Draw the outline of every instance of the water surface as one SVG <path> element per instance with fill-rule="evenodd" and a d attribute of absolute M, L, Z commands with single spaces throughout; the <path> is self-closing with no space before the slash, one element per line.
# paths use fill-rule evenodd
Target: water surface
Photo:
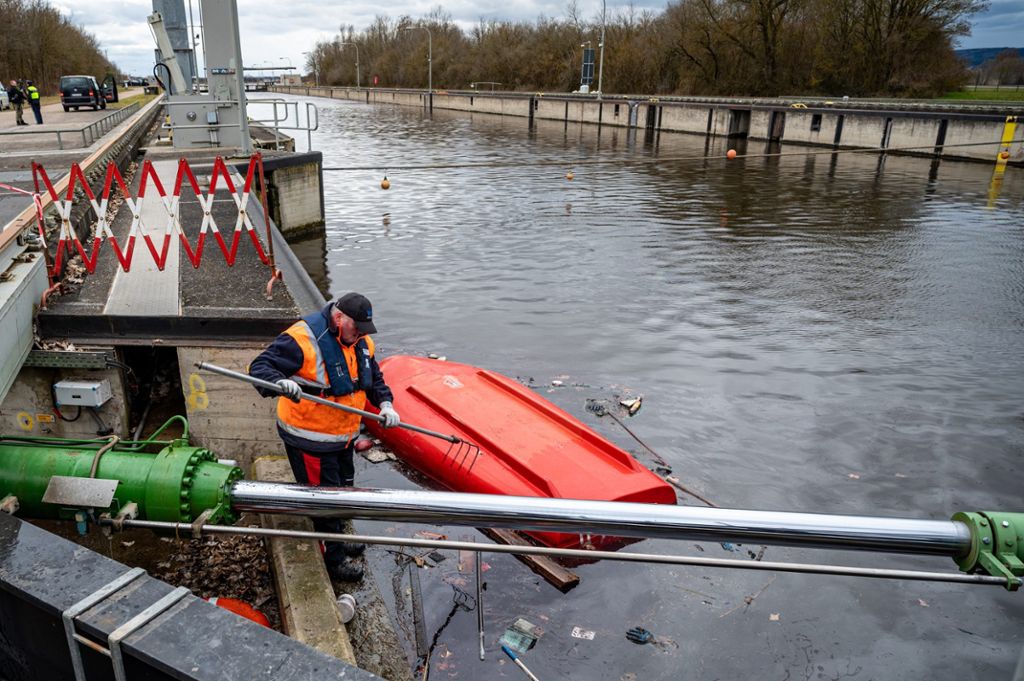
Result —
<path fill-rule="evenodd" d="M 542 122 L 532 132 L 524 119 L 423 112 L 317 99 L 321 128 L 312 137 L 327 166 L 380 169 L 325 173 L 326 265 L 330 294 L 360 289 L 374 300 L 379 346 L 385 354 L 434 352 L 533 382 L 545 396 L 652 465 L 652 459 L 615 424 L 586 412 L 585 401 L 642 393 L 645 406 L 628 425 L 672 464 L 677 475 L 721 506 L 945 519 L 958 510 L 1020 510 L 1024 443 L 1024 173 L 1011 168 L 995 192 L 990 166 L 860 154 L 826 155 L 703 161 L 698 156 L 725 153 L 726 141 L 678 134 L 633 137 L 625 131 Z M 1009 679 L 1021 649 L 1024 597 L 994 588 L 604 563 L 579 568 L 581 587 L 563 596 L 507 557 L 489 556 L 485 602 L 488 660 L 476 660 L 475 613 L 458 612 L 439 637 L 430 678 L 519 678 L 519 671 L 500 661 L 495 639 L 519 615 L 545 628 L 545 635 L 525 659 L 538 678 L 620 679 Z M 764 558 L 937 570 L 955 569 L 950 560 L 768 548 Z M 452 559 L 423 574 L 428 632 L 442 625 L 452 603 L 452 584 L 464 585 Z M 632 549 L 744 559 L 751 548 L 648 540 Z M 384 466 L 363 465 L 356 480 L 363 485 L 409 487 L 414 484 Z M 624 639 L 625 630 L 640 625 L 652 631 L 663 644 L 639 646 Z M 403 165 L 489 162 L 489 168 L 413 171 Z M 573 159 L 679 159 L 645 164 L 573 165 Z M 596 632 L 594 641 L 571 637 L 573 626 Z M 391 554 L 378 552 L 377 567 L 393 567 Z M 393 186 L 386 193 L 377 187 L 385 171 Z M 452 528 L 452 538 L 475 532 Z"/>

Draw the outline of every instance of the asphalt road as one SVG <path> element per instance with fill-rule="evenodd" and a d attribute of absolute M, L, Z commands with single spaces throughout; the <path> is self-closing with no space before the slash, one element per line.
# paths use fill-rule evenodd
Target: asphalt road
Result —
<path fill-rule="evenodd" d="M 58 102 L 42 106 L 43 125 L 37 125 L 30 107 L 26 106 L 24 112 L 24 120 L 30 124 L 24 127 L 17 126 L 15 113 L 13 109 L 0 112 L 0 153 L 13 153 L 58 150 L 57 138 L 53 131 L 77 131 L 113 112 L 112 108 L 94 111 L 84 107 L 77 111 L 64 112 L 61 104 Z M 65 149 L 84 146 L 81 135 L 71 132 L 63 136 Z M 140 93 L 139 88 L 119 92 L 122 99 Z M 17 131 L 19 135 L 5 135 L 5 133 Z"/>

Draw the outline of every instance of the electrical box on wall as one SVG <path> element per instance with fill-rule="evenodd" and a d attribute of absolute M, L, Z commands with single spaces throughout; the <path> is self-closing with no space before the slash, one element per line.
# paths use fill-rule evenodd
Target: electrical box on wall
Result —
<path fill-rule="evenodd" d="M 112 398 L 112 391 L 108 379 L 100 380 L 62 380 L 54 385 L 55 401 L 58 406 L 100 407 Z"/>

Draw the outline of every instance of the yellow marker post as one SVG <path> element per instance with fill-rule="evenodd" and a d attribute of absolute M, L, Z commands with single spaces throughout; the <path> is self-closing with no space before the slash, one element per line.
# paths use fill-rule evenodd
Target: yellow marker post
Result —
<path fill-rule="evenodd" d="M 1004 171 L 1010 156 L 1010 151 L 1017 125 L 1017 116 L 1007 116 L 1004 126 L 1000 147 L 996 159 L 996 167 L 998 172 Z"/>

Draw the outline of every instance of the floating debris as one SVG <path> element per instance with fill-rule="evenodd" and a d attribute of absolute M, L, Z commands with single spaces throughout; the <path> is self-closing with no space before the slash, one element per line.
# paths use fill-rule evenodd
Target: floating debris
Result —
<path fill-rule="evenodd" d="M 640 409 L 642 405 L 643 396 L 637 396 L 639 397 L 620 400 L 619 404 L 626 408 L 629 416 L 634 416 Z"/>
<path fill-rule="evenodd" d="M 652 633 L 644 628 L 640 627 L 633 627 L 626 632 L 626 638 L 631 641 L 638 644 L 647 644 L 653 641 L 654 637 Z"/>
<path fill-rule="evenodd" d="M 378 447 L 374 447 L 361 453 L 367 461 L 375 464 L 384 462 L 397 460 L 397 457 L 391 451 Z"/>
<path fill-rule="evenodd" d="M 587 630 L 577 626 L 572 628 L 570 635 L 575 638 L 587 640 L 595 640 L 596 632 L 592 630 Z"/>
<path fill-rule="evenodd" d="M 510 627 L 506 629 L 501 638 L 499 643 L 519 653 L 524 653 L 534 647 L 537 641 L 544 632 L 541 628 L 522 618 L 518 618 Z"/>

